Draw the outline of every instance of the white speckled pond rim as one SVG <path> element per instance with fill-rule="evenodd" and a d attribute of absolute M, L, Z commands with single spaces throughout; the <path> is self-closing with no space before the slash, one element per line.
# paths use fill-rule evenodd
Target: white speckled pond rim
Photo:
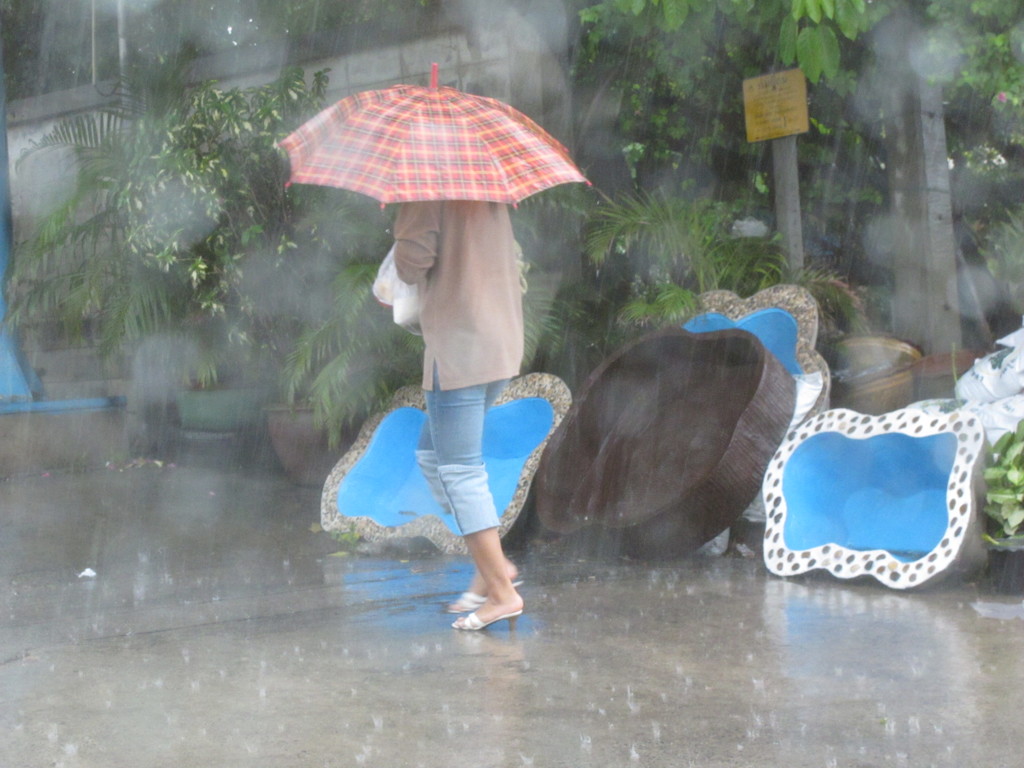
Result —
<path fill-rule="evenodd" d="M 344 478 L 364 455 L 377 428 L 387 415 L 401 408 L 425 409 L 423 390 L 417 386 L 409 386 L 397 391 L 386 411 L 374 415 L 364 423 L 357 438 L 328 476 L 321 497 L 321 525 L 325 531 L 353 531 L 368 541 L 378 542 L 393 539 L 426 538 L 445 554 L 466 554 L 465 541 L 435 514 L 422 515 L 401 526 L 384 526 L 369 517 L 340 515 L 337 503 L 339 489 Z M 551 405 L 553 412 L 552 424 L 544 440 L 538 444 L 526 459 L 511 500 L 500 516 L 499 535 L 504 536 L 516 520 L 525 502 L 541 456 L 551 434 L 571 407 L 572 397 L 566 383 L 552 374 L 530 373 L 512 380 L 494 405 L 499 406 L 522 398 L 542 398 Z"/>
<path fill-rule="evenodd" d="M 767 516 L 763 558 L 770 572 L 779 576 L 793 576 L 820 568 L 843 580 L 868 576 L 895 590 L 918 587 L 941 576 L 974 571 L 985 562 L 979 513 L 983 498 L 982 468 L 986 435 L 979 419 L 966 413 L 928 414 L 910 408 L 875 416 L 844 409 L 832 409 L 809 419 L 788 434 L 768 466 L 762 491 Z"/>

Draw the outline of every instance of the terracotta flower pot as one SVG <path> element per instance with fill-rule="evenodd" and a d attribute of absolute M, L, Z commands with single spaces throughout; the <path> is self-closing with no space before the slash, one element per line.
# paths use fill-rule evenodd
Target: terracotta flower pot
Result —
<path fill-rule="evenodd" d="M 272 446 L 287 477 L 297 485 L 318 486 L 323 484 L 330 471 L 348 446 L 342 445 L 332 450 L 328 445 L 327 429 L 315 425 L 312 408 L 281 405 L 266 407 L 267 427 Z"/>
<path fill-rule="evenodd" d="M 972 350 L 959 350 L 954 353 L 936 354 L 924 357 L 911 367 L 914 383 L 914 400 L 942 399 L 954 397 L 956 381 L 964 374 L 983 353 Z"/>
<path fill-rule="evenodd" d="M 908 342 L 885 336 L 862 336 L 843 339 L 838 345 L 839 365 L 835 372 L 833 405 L 872 415 L 879 415 L 903 408 L 914 401 L 914 366 L 922 357 L 921 350 Z"/>

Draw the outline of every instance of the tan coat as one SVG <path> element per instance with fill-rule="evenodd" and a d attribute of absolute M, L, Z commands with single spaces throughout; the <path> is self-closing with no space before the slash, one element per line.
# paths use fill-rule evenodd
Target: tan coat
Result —
<path fill-rule="evenodd" d="M 520 369 L 524 346 L 522 298 L 515 242 L 506 204 L 469 201 L 403 203 L 395 224 L 395 263 L 401 280 L 420 285 L 422 331 L 425 344 L 422 387 L 433 389 L 433 369 L 436 362 L 441 390 L 447 390 L 473 386 L 516 376 Z"/>

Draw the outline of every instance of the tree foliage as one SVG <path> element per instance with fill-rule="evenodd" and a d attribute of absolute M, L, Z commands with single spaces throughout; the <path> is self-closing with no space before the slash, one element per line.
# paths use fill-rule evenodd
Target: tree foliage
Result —
<path fill-rule="evenodd" d="M 955 178 L 958 210 L 972 216 L 991 217 L 1018 193 L 1024 139 L 1020 109 L 1024 79 L 1024 5 L 991 0 L 971 2 L 967 11 L 960 0 L 605 0 L 580 7 L 583 32 L 576 68 L 577 91 L 583 115 L 614 115 L 612 122 L 581 122 L 580 145 L 595 177 L 614 180 L 605 191 L 670 189 L 688 182 L 713 198 L 742 203 L 748 212 L 770 218 L 770 160 L 765 144 L 747 144 L 744 132 L 742 80 L 797 65 L 809 81 L 810 132 L 798 139 L 805 232 L 812 255 L 870 282 L 884 277 L 864 252 L 864 234 L 873 220 L 884 215 L 888 192 L 884 93 L 896 85 L 877 73 L 876 59 L 890 53 L 909 61 L 912 68 L 943 85 L 948 96 L 947 131 Z M 910 19 L 911 36 L 887 39 L 888 22 L 898 13 Z M 608 170 L 618 163 L 629 172 L 616 175 Z"/>
<path fill-rule="evenodd" d="M 594 225 L 642 200 L 650 211 L 707 197 L 718 215 L 772 217 L 771 158 L 765 144 L 746 143 L 741 93 L 744 78 L 798 66 L 808 79 L 811 131 L 798 139 L 805 239 L 822 287 L 832 286 L 832 268 L 854 282 L 884 282 L 887 264 L 884 250 L 868 242 L 887 213 L 886 91 L 893 86 L 876 64 L 891 52 L 946 89 L 947 129 L 957 215 L 983 251 L 992 224 L 1008 220 L 1009 209 L 1024 196 L 1024 135 L 1020 109 L 1024 102 L 1024 5 L 1000 0 L 701 0 L 564 0 L 580 16 L 580 34 L 573 61 L 574 112 L 579 116 L 575 152 L 592 180 L 608 197 L 595 206 Z M 456 6 L 432 0 L 361 0 L 357 2 L 232 0 L 212 6 L 199 0 L 155 0 L 129 18 L 130 50 L 144 59 L 185 40 L 194 52 L 267 51 L 359 24 L 381 23 L 393 32 L 416 11 L 457 14 Z M 610 300 L 616 318 L 630 301 L 636 318 L 676 315 L 685 310 L 687 291 L 724 279 L 716 274 L 705 280 L 675 263 L 676 276 L 652 274 L 654 229 L 640 237 L 616 237 L 617 249 L 630 248 L 629 259 L 609 249 L 604 263 L 584 265 L 583 279 L 572 286 L 579 302 L 548 319 L 569 318 L 608 330 L 594 308 Z M 160 238 L 168 254 L 190 234 L 151 217 L 152 233 L 140 232 L 130 245 L 157 262 L 161 253 L 145 243 Z M 194 221 L 214 221 L 217 202 L 186 182 L 168 186 L 165 199 L 194 207 Z M 39 23 L 41 4 L 4 0 L 0 5 L 4 20 L 21 19 L 29 30 Z M 575 240 L 537 236 L 535 247 L 554 251 L 548 262 L 576 260 Z M 185 181 L 219 172 L 199 153 L 168 174 Z M 201 285 L 224 276 L 198 260 L 189 274 Z M 893 18 L 909 18 L 908 34 L 892 40 Z M 244 227 L 231 233 L 234 243 L 257 232 Z M 226 242 L 208 245 L 229 252 L 234 248 Z"/>
<path fill-rule="evenodd" d="M 34 235 L 16 250 L 11 288 L 13 322 L 24 322 L 50 313 L 62 319 L 70 332 L 80 332 L 86 320 L 95 330 L 101 349 L 112 354 L 127 344 L 157 333 L 182 332 L 207 339 L 212 352 L 223 352 L 229 342 L 245 348 L 259 343 L 259 318 L 242 285 L 252 254 L 281 259 L 297 247 L 314 245 L 320 236 L 316 227 L 300 217 L 305 192 L 285 190 L 286 171 L 274 143 L 321 103 L 327 78 L 320 72 L 307 88 L 302 71 L 290 70 L 274 83 L 250 89 L 221 89 L 212 81 L 181 89 L 186 60 L 149 63 L 134 70 L 125 82 L 124 99 L 98 112 L 75 116 L 56 125 L 21 162 L 29 162 L 39 152 L 58 152 L 70 159 L 73 182 L 65 197 L 40 221 Z M 199 364 L 198 378 L 216 380 L 213 357 Z"/>

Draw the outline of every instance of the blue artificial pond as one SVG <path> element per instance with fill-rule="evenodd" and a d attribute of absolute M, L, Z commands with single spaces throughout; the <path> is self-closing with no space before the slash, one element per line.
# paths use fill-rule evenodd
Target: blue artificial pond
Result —
<path fill-rule="evenodd" d="M 946 496 L 957 447 L 957 437 L 950 432 L 917 438 L 898 433 L 887 433 L 857 440 L 831 431 L 812 436 L 800 445 L 787 462 L 781 485 L 787 509 L 783 537 L 790 550 L 805 550 L 832 543 L 852 550 L 885 550 L 900 560 L 911 561 L 935 549 L 947 533 L 948 519 Z"/>
<path fill-rule="evenodd" d="M 342 480 L 337 495 L 338 514 L 348 517 L 369 517 L 383 527 L 397 527 L 424 515 L 437 515 L 455 535 L 459 531 L 453 516 L 445 513 L 433 498 L 415 460 L 415 450 L 427 414 L 418 408 L 405 407 L 392 411 L 382 419 L 362 456 Z M 546 438 L 552 426 L 554 414 L 551 404 L 543 398 L 522 398 L 491 408 L 487 414 L 484 427 L 483 452 L 491 490 L 499 513 L 507 508 L 513 497 L 527 458 Z"/>
<path fill-rule="evenodd" d="M 791 375 L 801 375 L 803 371 L 797 359 L 798 324 L 792 314 L 780 308 L 764 308 L 735 321 L 719 313 L 710 312 L 695 317 L 683 325 L 684 330 L 694 333 L 702 333 L 737 328 L 754 334 L 761 342 L 782 364 Z"/>

